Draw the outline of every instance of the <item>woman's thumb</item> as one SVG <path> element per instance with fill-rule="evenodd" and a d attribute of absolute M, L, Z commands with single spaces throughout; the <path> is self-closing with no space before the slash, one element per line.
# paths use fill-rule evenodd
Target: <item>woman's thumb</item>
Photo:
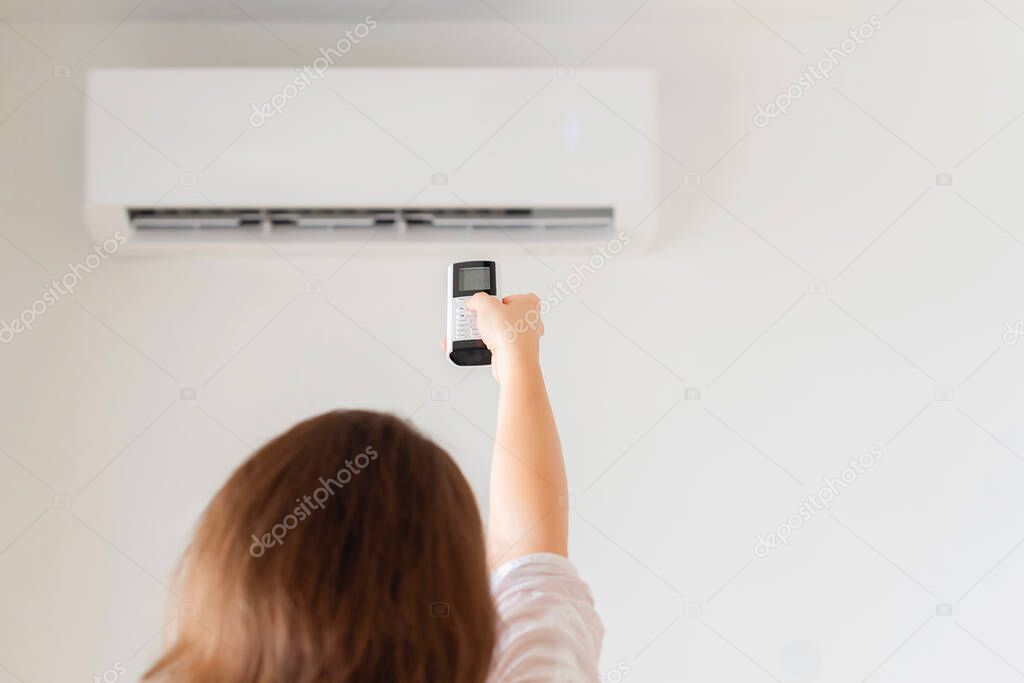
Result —
<path fill-rule="evenodd" d="M 501 302 L 495 297 L 485 292 L 478 292 L 471 297 L 470 297 L 467 303 L 467 306 L 470 310 L 478 312 L 497 305 Z"/>

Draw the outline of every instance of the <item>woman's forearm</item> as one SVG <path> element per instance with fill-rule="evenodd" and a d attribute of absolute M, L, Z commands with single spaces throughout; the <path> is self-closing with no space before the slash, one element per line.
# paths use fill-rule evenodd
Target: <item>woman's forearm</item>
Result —
<path fill-rule="evenodd" d="M 559 437 L 539 364 L 535 358 L 506 365 L 502 379 L 498 411 L 496 441 L 492 465 L 489 521 L 488 528 L 489 554 L 494 565 L 521 555 L 537 552 L 567 553 L 568 511 L 565 502 L 567 491 L 566 477 Z"/>

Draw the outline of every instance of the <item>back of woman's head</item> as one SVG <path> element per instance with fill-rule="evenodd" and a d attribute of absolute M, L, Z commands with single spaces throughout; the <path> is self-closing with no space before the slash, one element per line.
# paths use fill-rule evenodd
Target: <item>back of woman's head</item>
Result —
<path fill-rule="evenodd" d="M 183 599 L 193 604 L 194 615 L 178 617 L 176 638 L 148 675 L 148 679 L 196 683 L 333 682 L 386 683 L 479 683 L 485 679 L 495 639 L 495 616 L 488 585 L 482 526 L 472 491 L 449 455 L 398 418 L 365 411 L 338 411 L 304 421 L 260 449 L 235 472 L 210 503 L 181 565 Z"/>

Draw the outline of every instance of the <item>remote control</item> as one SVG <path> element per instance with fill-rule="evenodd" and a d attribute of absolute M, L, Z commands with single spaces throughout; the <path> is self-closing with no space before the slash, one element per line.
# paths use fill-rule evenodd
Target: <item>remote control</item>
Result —
<path fill-rule="evenodd" d="M 495 261 L 459 261 L 448 266 L 447 273 L 447 289 L 446 352 L 451 362 L 458 366 L 468 366 L 489 365 L 491 361 L 491 353 L 481 339 L 476 323 L 475 313 L 467 308 L 467 302 L 476 292 L 485 292 L 497 297 L 497 275 Z"/>

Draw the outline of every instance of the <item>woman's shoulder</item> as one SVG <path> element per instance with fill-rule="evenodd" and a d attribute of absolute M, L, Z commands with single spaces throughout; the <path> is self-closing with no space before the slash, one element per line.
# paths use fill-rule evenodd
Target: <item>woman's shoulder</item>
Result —
<path fill-rule="evenodd" d="M 492 574 L 491 585 L 498 616 L 497 642 L 492 665 L 490 683 L 503 683 L 507 681 L 557 681 L 596 680 L 604 630 L 595 608 L 593 596 L 589 587 L 582 579 L 574 566 L 565 556 L 549 553 L 536 553 L 517 558 L 498 567 Z"/>

